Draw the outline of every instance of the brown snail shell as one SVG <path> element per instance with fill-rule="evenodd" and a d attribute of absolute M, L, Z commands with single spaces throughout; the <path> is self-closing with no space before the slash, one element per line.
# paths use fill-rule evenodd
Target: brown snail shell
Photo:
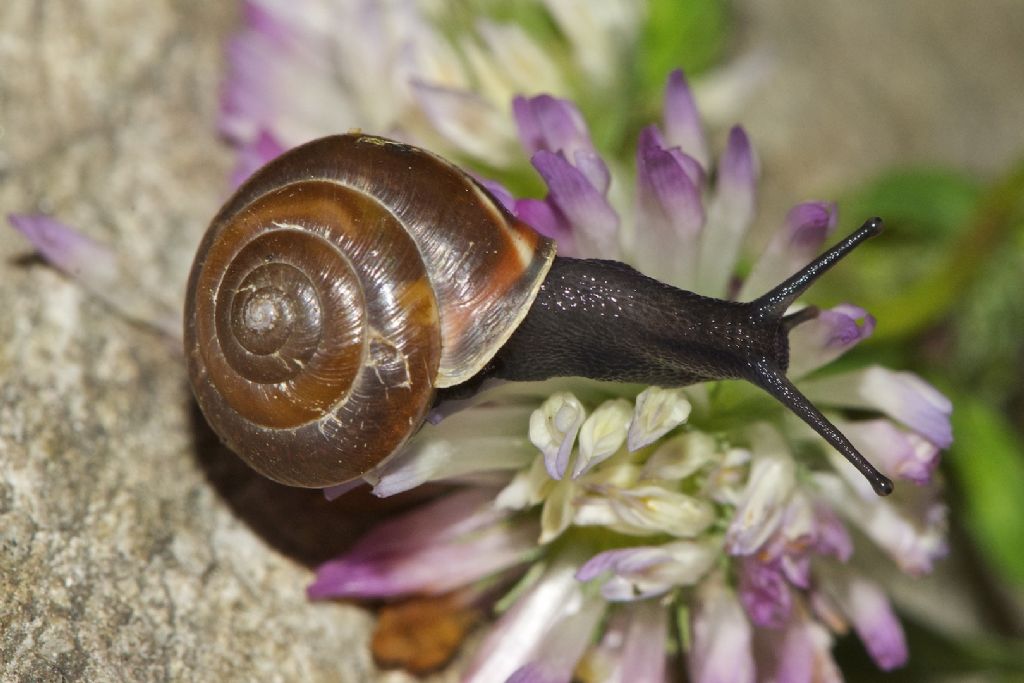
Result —
<path fill-rule="evenodd" d="M 201 242 L 189 280 L 185 316 L 185 350 L 193 389 L 204 415 L 224 442 L 259 472 L 282 483 L 310 487 L 330 486 L 362 475 L 393 453 L 419 428 L 437 390 L 466 381 L 482 369 L 523 320 L 554 258 L 554 244 L 510 215 L 468 175 L 446 161 L 419 148 L 368 135 L 350 134 L 320 139 L 287 152 L 253 175 L 219 211 Z"/>

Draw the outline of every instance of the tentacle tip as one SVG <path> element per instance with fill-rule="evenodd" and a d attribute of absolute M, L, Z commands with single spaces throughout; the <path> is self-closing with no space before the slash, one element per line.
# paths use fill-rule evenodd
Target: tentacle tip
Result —
<path fill-rule="evenodd" d="M 871 481 L 872 486 L 876 494 L 880 496 L 888 496 L 894 491 L 894 485 L 890 479 L 882 475 L 878 474 L 877 476 L 872 478 Z"/>
<path fill-rule="evenodd" d="M 864 226 L 872 237 L 882 233 L 884 229 L 884 221 L 879 217 L 875 216 L 867 220 L 864 225 Z"/>

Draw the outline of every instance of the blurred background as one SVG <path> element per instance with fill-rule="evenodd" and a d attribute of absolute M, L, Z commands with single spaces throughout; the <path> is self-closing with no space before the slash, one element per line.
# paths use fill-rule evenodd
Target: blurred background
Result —
<path fill-rule="evenodd" d="M 371 132 L 404 131 L 523 194 L 540 193 L 540 182 L 487 111 L 510 123 L 507 94 L 545 90 L 577 101 L 601 151 L 628 174 L 638 129 L 659 117 L 666 73 L 683 66 L 693 85 L 716 151 L 733 123 L 744 125 L 760 158 L 762 179 L 754 244 L 799 200 L 836 199 L 842 232 L 872 215 L 884 216 L 889 230 L 813 290 L 813 303 L 857 302 L 877 317 L 876 335 L 840 361 L 851 366 L 877 362 L 919 373 L 953 399 L 955 442 L 942 461 L 951 512 L 951 554 L 932 577 L 900 580 L 892 592 L 909 634 L 909 667 L 882 678 L 852 639 L 842 640 L 836 654 L 849 681 L 1024 681 L 1024 321 L 1024 48 L 1024 5 L 1016 0 L 813 1 L 809 0 L 651 0 L 639 3 L 436 1 L 380 3 L 404 17 L 370 28 L 359 25 L 363 3 L 327 0 L 239 4 L 193 0 L 7 1 L 0 6 L 0 210 L 49 213 L 116 249 L 123 267 L 157 309 L 179 311 L 192 254 L 206 223 L 229 191 L 229 177 L 261 132 L 232 119 L 231 79 L 248 78 L 267 86 L 265 109 L 279 145 L 360 126 Z M 259 479 L 219 449 L 194 412 L 177 348 L 41 263 L 16 232 L 0 231 L 0 597 L 0 678 L 7 680 L 143 680 L 203 677 L 228 680 L 401 681 L 407 673 L 377 671 L 366 646 L 373 615 L 355 605 L 306 603 L 310 564 L 326 559 L 385 508 L 362 496 L 328 505 L 317 492 L 291 491 Z M 281 62 L 250 62 L 236 45 L 241 31 L 260 25 L 260 6 L 295 17 L 278 35 Z M 408 80 L 428 73 L 481 96 L 481 117 L 458 121 L 444 98 L 418 99 Z M 443 47 L 375 56 L 377 28 L 390 37 L 425 26 Z M 497 27 L 516 26 L 541 52 L 495 49 Z M 355 82 L 347 65 L 364 63 L 390 78 Z M 483 67 L 453 74 L 438 55 L 450 53 Z M 429 680 L 452 680 L 457 664 Z"/>

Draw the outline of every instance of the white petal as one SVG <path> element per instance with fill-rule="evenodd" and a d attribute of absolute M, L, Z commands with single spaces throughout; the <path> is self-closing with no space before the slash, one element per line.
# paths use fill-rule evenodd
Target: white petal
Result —
<path fill-rule="evenodd" d="M 783 441 L 775 429 L 766 425 L 760 425 L 751 430 L 753 457 L 747 484 L 727 533 L 727 547 L 732 555 L 748 555 L 757 551 L 779 526 L 795 484 L 795 464 Z"/>
<path fill-rule="evenodd" d="M 501 66 L 504 90 L 495 90 L 494 101 L 507 106 L 514 95 L 521 93 L 565 93 L 567 89 L 561 77 L 562 71 L 545 50 L 517 24 L 500 24 L 483 21 L 478 26 L 479 33 L 487 45 L 492 60 Z"/>
<path fill-rule="evenodd" d="M 494 505 L 500 509 L 511 509 L 515 510 L 524 509 L 540 503 L 553 484 L 545 469 L 542 458 L 536 457 L 530 468 L 519 471 L 511 482 L 498 494 Z"/>
<path fill-rule="evenodd" d="M 691 412 L 691 405 L 683 389 L 664 389 L 652 386 L 642 392 L 637 396 L 634 416 L 629 428 L 627 440 L 629 450 L 633 452 L 655 441 L 672 429 L 685 422 Z"/>
<path fill-rule="evenodd" d="M 631 683 L 643 681 L 654 683 L 661 683 L 666 680 L 666 639 L 668 631 L 667 616 L 669 611 L 655 599 L 636 603 L 628 609 L 629 619 L 624 645 L 622 651 L 619 678 L 611 683 Z"/>
<path fill-rule="evenodd" d="M 892 496 L 880 499 L 868 490 L 855 493 L 854 487 L 868 486 L 858 474 L 852 472 L 844 481 L 835 475 L 822 472 L 814 475 L 815 481 L 826 497 L 848 519 L 886 552 L 902 571 L 912 576 L 921 576 L 931 571 L 935 561 L 948 554 L 948 544 L 946 539 L 948 510 L 939 498 L 936 487 L 899 487 Z"/>
<path fill-rule="evenodd" d="M 938 464 L 940 451 L 936 445 L 914 432 L 903 430 L 887 419 L 853 421 L 835 420 L 836 425 L 868 459 L 884 473 L 892 477 L 912 481 L 917 484 L 929 483 Z"/>
<path fill-rule="evenodd" d="M 720 545 L 710 541 L 677 541 L 658 546 L 642 546 L 602 552 L 592 558 L 581 567 L 576 576 L 583 582 L 608 576 L 602 587 L 602 594 L 606 599 L 614 601 L 635 601 L 662 594 L 676 587 L 696 584 L 713 566 L 720 555 Z"/>
<path fill-rule="evenodd" d="M 749 464 L 752 459 L 752 453 L 747 449 L 733 447 L 726 450 L 721 464 L 709 475 L 706 487 L 707 495 L 713 500 L 721 504 L 737 507 L 740 503 L 749 473 Z"/>
<path fill-rule="evenodd" d="M 493 162 L 500 162 L 512 156 L 516 145 L 516 137 L 508 112 L 472 91 L 444 87 L 425 83 L 418 80 L 412 83 L 413 94 L 435 128 L 451 143 L 463 152 Z"/>
<path fill-rule="evenodd" d="M 799 387 L 809 399 L 820 404 L 854 408 L 879 410 L 901 422 L 942 448 L 948 447 L 952 442 L 950 419 L 952 405 L 948 398 L 919 377 L 910 372 L 897 372 L 878 365 L 855 371 L 802 382 Z"/>
<path fill-rule="evenodd" d="M 566 479 L 555 483 L 551 491 L 545 500 L 541 515 L 541 533 L 538 543 L 543 544 L 549 543 L 560 535 L 573 522 L 573 495 L 576 489 L 571 480 Z"/>
<path fill-rule="evenodd" d="M 690 431 L 670 439 L 659 446 L 644 465 L 641 474 L 641 479 L 681 480 L 690 476 L 714 460 L 717 453 L 715 439 L 706 433 L 698 431 Z"/>
<path fill-rule="evenodd" d="M 830 363 L 858 343 L 872 334 L 875 326 L 875 319 L 863 309 L 847 304 L 843 304 L 830 309 L 820 311 L 817 317 L 798 326 L 790 333 L 790 365 L 786 373 L 791 379 L 796 380 L 821 367 Z"/>
<path fill-rule="evenodd" d="M 715 193 L 708 207 L 706 223 L 702 235 L 697 293 L 718 297 L 725 296 L 739 256 L 742 243 L 754 217 L 758 171 L 756 158 L 746 134 L 738 126 L 730 132 L 728 145 L 718 165 L 718 180 Z"/>
<path fill-rule="evenodd" d="M 577 526 L 604 526 L 613 527 L 619 522 L 619 518 L 610 501 L 604 496 L 595 495 L 579 497 L 575 502 L 575 512 L 572 523 Z"/>
<path fill-rule="evenodd" d="M 584 422 L 579 432 L 579 453 L 573 469 L 572 478 L 577 478 L 616 453 L 625 441 L 627 429 L 632 415 L 632 408 L 627 400 L 617 399 L 602 403 Z"/>
<path fill-rule="evenodd" d="M 616 72 L 624 49 L 634 40 L 645 13 L 644 4 L 633 0 L 603 0 L 596 2 L 585 0 L 545 0 L 545 4 L 561 30 L 569 39 L 574 49 L 576 60 L 590 79 L 599 83 L 610 81 Z"/>
<path fill-rule="evenodd" d="M 542 452 L 548 472 L 553 479 L 561 479 L 565 474 L 576 437 L 585 417 L 585 410 L 575 396 L 568 392 L 559 392 L 551 396 L 531 414 L 529 428 L 530 441 Z"/>
<path fill-rule="evenodd" d="M 575 578 L 576 564 L 569 561 L 557 561 L 526 591 L 489 631 L 462 675 L 462 683 L 493 683 L 507 680 L 510 675 L 530 660 L 552 628 L 565 616 L 579 612 L 584 606 L 581 585 Z"/>
<path fill-rule="evenodd" d="M 526 664 L 519 669 L 508 679 L 507 683 L 557 683 L 571 680 L 577 665 L 594 636 L 595 631 L 607 607 L 606 603 L 598 597 L 589 597 L 578 610 L 561 618 L 550 629 L 547 637 L 543 639 Z"/>
<path fill-rule="evenodd" d="M 715 511 L 709 502 L 701 498 L 693 497 L 657 486 L 642 486 L 631 489 L 619 490 L 610 487 L 606 494 L 622 524 L 641 533 L 665 533 L 678 537 L 693 537 L 705 530 L 715 520 Z"/>
<path fill-rule="evenodd" d="M 522 434 L 522 428 L 528 421 L 529 409 L 521 406 L 479 405 L 453 415 L 436 425 L 427 424 L 402 450 L 368 475 L 367 480 L 374 484 L 374 495 L 385 497 L 409 490 L 424 483 L 473 473 L 500 470 L 516 470 L 527 466 L 536 455 L 529 442 Z"/>

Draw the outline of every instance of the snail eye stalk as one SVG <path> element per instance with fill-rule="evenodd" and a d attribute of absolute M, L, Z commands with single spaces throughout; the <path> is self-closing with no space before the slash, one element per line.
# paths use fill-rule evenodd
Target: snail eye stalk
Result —
<path fill-rule="evenodd" d="M 882 218 L 875 217 L 866 221 L 860 228 L 817 258 L 795 274 L 773 289 L 750 304 L 765 317 L 782 317 L 787 309 L 824 273 L 866 240 L 881 233 L 883 228 Z M 806 319 L 800 319 L 789 327 L 802 322 Z"/>
<path fill-rule="evenodd" d="M 889 495 L 893 489 L 892 481 L 879 472 L 825 416 L 791 383 L 775 362 L 769 359 L 759 359 L 751 364 L 749 380 L 769 393 L 804 421 L 845 457 L 869 482 L 878 495 Z M 780 318 L 786 333 L 798 325 L 816 317 L 818 310 L 813 306 L 785 316 L 786 309 L 821 275 L 867 239 L 881 233 L 883 225 L 882 220 L 876 217 L 868 220 L 856 231 L 775 288 L 750 304 L 765 319 Z"/>

